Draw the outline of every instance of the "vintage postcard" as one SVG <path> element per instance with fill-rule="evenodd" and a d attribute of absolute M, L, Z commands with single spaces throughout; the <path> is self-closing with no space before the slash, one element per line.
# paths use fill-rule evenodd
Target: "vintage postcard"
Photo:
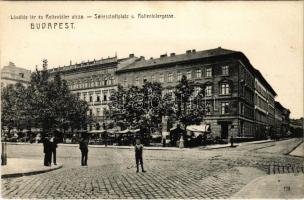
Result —
<path fill-rule="evenodd" d="M 303 1 L 124 1 L 72 1 L 37 2 L 5 1 L 0 3 L 1 128 L 1 198 L 6 199 L 207 199 L 304 198 L 303 89 Z"/>

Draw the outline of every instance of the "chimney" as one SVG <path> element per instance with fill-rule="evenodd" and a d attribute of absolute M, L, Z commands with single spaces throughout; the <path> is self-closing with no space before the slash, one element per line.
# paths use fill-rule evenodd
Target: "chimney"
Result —
<path fill-rule="evenodd" d="M 150 57 L 150 60 L 153 60 L 153 57 Z"/>
<path fill-rule="evenodd" d="M 186 53 L 186 54 L 190 54 L 191 52 L 191 50 L 187 50 Z"/>
<path fill-rule="evenodd" d="M 140 56 L 140 60 L 145 60 L 145 57 L 144 56 Z"/>
<path fill-rule="evenodd" d="M 197 51 L 194 49 L 192 49 L 192 53 L 195 53 Z"/>
<path fill-rule="evenodd" d="M 129 58 L 133 58 L 134 56 L 134 54 L 129 54 Z"/>
<path fill-rule="evenodd" d="M 168 57 L 167 56 L 167 54 L 163 54 L 159 56 L 161 57 L 160 58 Z"/>
<path fill-rule="evenodd" d="M 72 65 L 72 60 L 70 60 L 70 65 Z"/>
<path fill-rule="evenodd" d="M 170 55 L 171 57 L 175 56 L 175 53 L 171 53 Z"/>

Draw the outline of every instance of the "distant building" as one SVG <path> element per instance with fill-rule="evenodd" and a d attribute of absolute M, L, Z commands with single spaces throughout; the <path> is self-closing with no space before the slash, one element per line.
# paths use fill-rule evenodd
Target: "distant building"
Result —
<path fill-rule="evenodd" d="M 275 102 L 275 132 L 277 136 L 278 137 L 287 136 L 288 130 L 289 132 L 289 128 L 290 118 L 289 120 L 290 113 L 289 109 L 287 109 L 281 105 L 282 104 L 276 101 Z"/>
<path fill-rule="evenodd" d="M 14 63 L 10 62 L 7 66 L 4 66 L 1 70 L 1 88 L 6 86 L 10 84 L 22 83 L 25 87 L 26 86 L 29 84 L 31 75 L 31 71 L 20 67 L 16 67 Z"/>

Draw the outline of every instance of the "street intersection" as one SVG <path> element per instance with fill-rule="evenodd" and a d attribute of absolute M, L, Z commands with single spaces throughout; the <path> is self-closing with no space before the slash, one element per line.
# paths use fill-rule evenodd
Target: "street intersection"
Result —
<path fill-rule="evenodd" d="M 133 198 L 149 199 L 166 198 L 230 198 L 255 178 L 275 173 L 283 173 L 283 171 L 270 171 L 285 166 L 290 166 L 298 169 L 297 173 L 303 173 L 304 158 L 286 155 L 300 143 L 302 139 L 291 139 L 281 141 L 257 144 L 244 144 L 234 148 L 229 148 L 206 150 L 199 148 L 176 151 L 164 150 L 144 150 L 144 162 L 146 173 L 136 173 L 135 159 L 133 149 L 95 148 L 89 148 L 88 168 L 80 166 L 80 152 L 77 147 L 60 145 L 57 151 L 58 162 L 64 164 L 61 169 L 37 175 L 2 179 L 2 198 L 9 198 L 103 198 L 121 198 L 126 199 Z M 8 156 L 16 158 L 41 159 L 42 164 L 42 145 L 8 145 Z"/>

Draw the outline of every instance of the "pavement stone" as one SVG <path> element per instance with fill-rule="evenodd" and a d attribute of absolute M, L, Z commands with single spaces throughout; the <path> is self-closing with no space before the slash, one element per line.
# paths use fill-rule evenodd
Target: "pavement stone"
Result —
<path fill-rule="evenodd" d="M 147 173 L 135 173 L 134 152 L 126 149 L 119 150 L 113 149 L 90 149 L 89 154 L 89 167 L 79 167 L 79 149 L 67 148 L 58 149 L 59 160 L 64 160 L 65 164 L 63 168 L 58 170 L 42 174 L 25 177 L 2 179 L 2 198 L 69 198 L 80 199 L 84 198 L 137 199 L 147 199 L 190 198 L 194 199 L 209 198 L 229 198 L 239 191 L 252 180 L 258 177 L 268 174 L 270 166 L 274 164 L 279 164 L 283 165 L 290 164 L 299 166 L 303 164 L 303 158 L 284 155 L 284 146 L 291 146 L 297 140 L 275 142 L 276 148 L 268 143 L 260 144 L 243 145 L 237 148 L 217 149 L 210 151 L 195 150 L 187 151 L 144 151 L 144 160 Z M 24 150 L 27 149 L 27 154 L 33 157 L 37 156 L 36 151 L 28 149 L 31 146 L 25 147 L 20 146 L 21 150 L 19 155 L 16 150 L 9 153 L 14 156 L 23 155 Z"/>

